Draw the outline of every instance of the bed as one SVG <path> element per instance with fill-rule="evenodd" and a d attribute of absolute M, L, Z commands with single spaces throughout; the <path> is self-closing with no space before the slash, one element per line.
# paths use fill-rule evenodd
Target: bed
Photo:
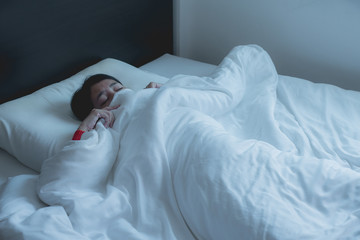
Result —
<path fill-rule="evenodd" d="M 3 103 L 0 107 L 1 180 L 0 191 L 0 239 L 278 239 L 357 239 L 360 235 L 360 128 L 360 93 L 326 84 L 316 84 L 306 80 L 278 74 L 269 54 L 258 45 L 235 46 L 218 66 L 179 57 L 172 54 L 171 24 L 163 19 L 169 20 L 169 1 L 159 1 L 151 7 L 160 11 L 139 20 L 135 34 L 125 23 L 118 31 L 126 30 L 129 42 L 116 34 L 113 47 L 95 47 L 104 45 L 100 38 L 93 42 L 95 52 L 81 49 L 82 41 L 74 45 L 81 48 L 74 56 L 60 55 L 66 50 L 75 51 L 76 47 L 62 46 L 58 53 L 60 60 L 49 63 L 47 49 L 40 51 L 35 66 L 30 59 L 35 56 L 23 51 L 30 61 L 17 59 L 11 50 L 2 50 L 3 56 L 13 56 L 13 66 L 0 73 L 18 81 L 40 63 L 49 64 L 49 68 L 37 70 L 23 88 L 11 81 L 5 83 Z M 86 77 L 96 73 L 107 73 L 120 79 L 129 89 L 116 95 L 113 102 L 123 105 L 114 111 L 116 119 L 113 129 L 106 129 L 100 121 L 94 130 L 85 133 L 81 141 L 70 140 L 80 122 L 72 114 L 69 104 L 72 95 Z M 122 17 L 139 18 L 150 5 L 121 4 L 116 8 L 90 1 L 86 13 L 101 9 L 110 15 L 118 17 L 117 9 L 124 13 Z M 149 27 L 167 22 L 156 36 L 132 48 L 142 31 L 149 33 Z M 151 81 L 164 83 L 160 89 L 142 89 Z M 40 1 L 47 10 L 61 7 L 66 13 L 66 5 L 48 5 Z M 21 10 L 8 2 L 8 14 Z M 105 25 L 99 23 L 100 28 L 105 28 L 112 19 L 104 19 Z M 84 5 L 80 4 L 72 9 L 82 10 Z M 21 41 L 14 45 L 29 46 Z M 141 26 L 144 20 L 153 24 Z M 23 92 L 38 90 L 28 95 Z M 6 46 L 13 42 L 10 36 Z"/>

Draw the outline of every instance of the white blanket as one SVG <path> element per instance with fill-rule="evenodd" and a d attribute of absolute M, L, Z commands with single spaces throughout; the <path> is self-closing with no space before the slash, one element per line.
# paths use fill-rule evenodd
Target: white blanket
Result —
<path fill-rule="evenodd" d="M 96 129 L 86 134 L 81 141 L 70 141 L 64 149 L 53 157 L 45 161 L 40 176 L 25 175 L 12 178 L 1 188 L 0 207 L 0 239 L 227 239 L 355 239 L 360 237 L 360 92 L 346 91 L 330 85 L 316 84 L 297 79 L 281 82 L 270 58 L 264 50 L 257 46 L 241 46 L 233 49 L 210 77 L 176 76 L 159 89 L 146 89 L 138 92 L 122 91 L 113 99 L 113 104 L 122 103 L 121 107 L 115 111 L 117 117 L 113 129 L 105 129 L 100 122 Z"/>

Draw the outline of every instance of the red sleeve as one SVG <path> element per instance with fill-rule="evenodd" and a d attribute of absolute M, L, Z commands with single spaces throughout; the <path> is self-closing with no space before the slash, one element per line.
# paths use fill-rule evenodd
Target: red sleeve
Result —
<path fill-rule="evenodd" d="M 81 140 L 81 137 L 85 131 L 81 130 L 78 129 L 74 134 L 72 140 Z"/>

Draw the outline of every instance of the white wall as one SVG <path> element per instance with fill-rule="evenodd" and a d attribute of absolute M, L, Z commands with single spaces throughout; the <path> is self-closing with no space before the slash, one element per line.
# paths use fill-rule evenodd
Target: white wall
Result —
<path fill-rule="evenodd" d="M 214 64 L 218 64 L 231 48 L 240 44 L 258 44 L 268 51 L 274 62 L 279 73 L 284 75 L 288 75 L 303 78 L 317 82 L 328 82 L 346 88 L 360 90 L 360 0 L 355 0 L 174 0 L 175 32 L 175 51 L 177 55 Z"/>

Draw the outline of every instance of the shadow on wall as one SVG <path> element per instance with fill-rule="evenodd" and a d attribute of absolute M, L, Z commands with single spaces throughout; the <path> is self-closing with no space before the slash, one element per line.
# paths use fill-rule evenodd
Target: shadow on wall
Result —
<path fill-rule="evenodd" d="M 258 44 L 269 52 L 280 74 L 304 78 L 316 82 L 330 83 L 347 89 L 360 90 L 360 26 L 360 1 L 352 0 L 339 1 L 335 0 L 295 0 L 291 1 L 279 0 L 268 1 L 264 0 L 255 1 L 247 0 L 225 0 L 221 1 L 209 0 L 180 0 L 174 5 L 177 18 L 176 34 L 177 52 L 179 56 L 186 57 L 214 64 L 218 64 L 232 47 L 243 44 Z"/>

